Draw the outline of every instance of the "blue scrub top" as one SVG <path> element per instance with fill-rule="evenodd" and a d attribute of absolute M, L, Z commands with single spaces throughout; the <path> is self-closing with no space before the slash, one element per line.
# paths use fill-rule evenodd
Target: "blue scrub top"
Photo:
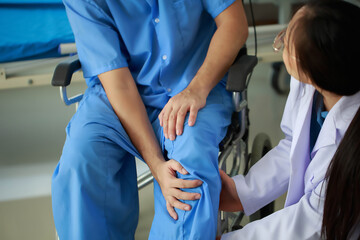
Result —
<path fill-rule="evenodd" d="M 64 0 L 69 20 L 73 30 L 79 56 L 88 86 L 100 83 L 97 75 L 114 69 L 125 67 L 129 68 L 136 83 L 145 105 L 163 109 L 169 98 L 181 92 L 191 81 L 204 61 L 211 39 L 216 29 L 214 18 L 232 4 L 236 0 L 138 0 L 134 1 L 124 0 Z"/>

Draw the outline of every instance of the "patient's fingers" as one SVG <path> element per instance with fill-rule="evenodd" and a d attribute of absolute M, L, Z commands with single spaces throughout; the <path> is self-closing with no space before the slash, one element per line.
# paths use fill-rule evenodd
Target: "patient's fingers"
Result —
<path fill-rule="evenodd" d="M 163 124 L 164 115 L 167 110 L 168 106 L 166 104 L 165 106 L 162 110 L 158 116 L 160 122 L 160 126 L 162 126 L 163 128 L 164 122 Z"/>
<path fill-rule="evenodd" d="M 163 114 L 163 109 L 158 116 L 159 122 L 161 127 L 163 127 L 163 120 L 162 122 Z"/>
<path fill-rule="evenodd" d="M 161 124 L 162 122 L 163 130 L 166 139 L 170 138 L 169 137 L 168 132 L 169 116 L 172 110 L 172 107 L 166 105 L 160 114 L 162 117 Z"/>
<path fill-rule="evenodd" d="M 172 206 L 171 206 L 169 202 L 166 202 L 166 204 L 167 210 L 171 217 L 175 220 L 177 220 L 178 217 L 176 212 Z"/>
<path fill-rule="evenodd" d="M 202 194 L 196 193 L 192 193 L 186 192 L 176 189 L 173 194 L 173 197 L 174 195 L 177 199 L 184 200 L 196 200 L 200 199 L 201 195 Z"/>
<path fill-rule="evenodd" d="M 167 134 L 170 140 L 173 141 L 175 140 L 175 128 L 177 116 L 178 108 L 176 107 L 174 107 L 169 115 L 168 124 L 168 134 Z"/>
<path fill-rule="evenodd" d="M 190 110 L 189 118 L 188 122 L 189 126 L 194 126 L 194 124 L 195 124 L 198 112 L 199 109 L 194 107 L 191 107 Z"/>
<path fill-rule="evenodd" d="M 167 164 L 169 164 L 171 169 L 180 173 L 184 175 L 188 174 L 188 172 L 186 170 L 180 163 L 173 159 L 172 159 L 168 161 L 167 160 Z"/>
<path fill-rule="evenodd" d="M 191 210 L 191 206 L 187 204 L 181 202 L 175 198 L 174 197 L 170 197 L 172 198 L 169 198 L 169 201 L 170 205 L 174 207 L 182 210 L 187 211 Z"/>
<path fill-rule="evenodd" d="M 165 138 L 168 139 L 169 135 L 168 137 L 168 118 L 163 117 L 163 121 L 162 119 L 163 123 L 163 130 Z"/>
<path fill-rule="evenodd" d="M 202 181 L 200 180 L 191 180 L 177 179 L 173 179 L 172 184 L 173 187 L 178 188 L 195 188 L 200 186 L 201 184 L 202 186 Z"/>
<path fill-rule="evenodd" d="M 184 123 L 185 119 L 188 109 L 187 107 L 183 107 L 179 109 L 177 114 L 176 125 L 176 135 L 182 135 L 183 131 Z"/>

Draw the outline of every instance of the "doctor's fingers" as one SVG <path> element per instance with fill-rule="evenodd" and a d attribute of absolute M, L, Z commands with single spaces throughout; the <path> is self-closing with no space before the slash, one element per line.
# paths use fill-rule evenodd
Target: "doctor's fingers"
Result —
<path fill-rule="evenodd" d="M 227 188 L 232 190 L 233 193 L 235 189 L 235 193 L 236 192 L 236 188 L 234 180 L 222 170 L 220 168 L 220 175 L 222 183 L 223 188 Z"/>
<path fill-rule="evenodd" d="M 222 181 L 225 182 L 223 181 L 228 181 L 230 177 L 226 174 L 226 172 L 220 169 L 219 170 L 220 176 Z"/>

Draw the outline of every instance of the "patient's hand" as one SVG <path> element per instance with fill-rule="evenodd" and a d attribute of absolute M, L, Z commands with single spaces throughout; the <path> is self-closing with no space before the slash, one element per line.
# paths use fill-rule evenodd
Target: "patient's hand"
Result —
<path fill-rule="evenodd" d="M 200 199 L 201 195 L 198 193 L 192 193 L 181 191 L 180 188 L 194 188 L 200 186 L 203 182 L 199 180 L 186 180 L 180 179 L 176 177 L 176 172 L 185 175 L 189 173 L 179 163 L 173 159 L 162 163 L 158 165 L 153 173 L 155 178 L 158 182 L 161 188 L 162 193 L 166 201 L 166 206 L 169 213 L 171 217 L 177 220 L 178 216 L 173 207 L 187 211 L 191 210 L 191 206 L 187 204 L 181 202 L 178 200 L 195 200 Z"/>
<path fill-rule="evenodd" d="M 238 211 L 243 211 L 243 207 L 240 200 L 238 195 L 237 192 L 234 180 L 227 175 L 224 171 L 220 170 L 220 175 L 222 182 L 222 188 L 220 196 L 220 202 L 219 209 L 223 211 L 233 212 Z"/>
<path fill-rule="evenodd" d="M 205 106 L 208 93 L 204 91 L 196 90 L 188 87 L 178 94 L 170 99 L 163 109 L 159 115 L 160 124 L 163 128 L 165 138 L 169 139 L 173 141 L 176 137 L 176 135 L 181 135 L 183 132 L 185 118 L 188 112 L 190 112 L 188 122 L 188 126 L 193 126 L 196 121 L 198 111 Z"/>

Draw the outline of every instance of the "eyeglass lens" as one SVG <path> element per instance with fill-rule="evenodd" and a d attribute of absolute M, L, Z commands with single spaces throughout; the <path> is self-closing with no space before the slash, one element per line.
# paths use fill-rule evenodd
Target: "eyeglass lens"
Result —
<path fill-rule="evenodd" d="M 286 31 L 286 29 L 284 29 L 275 37 L 273 45 L 273 48 L 275 52 L 278 52 L 282 50 L 284 46 L 284 38 Z"/>

